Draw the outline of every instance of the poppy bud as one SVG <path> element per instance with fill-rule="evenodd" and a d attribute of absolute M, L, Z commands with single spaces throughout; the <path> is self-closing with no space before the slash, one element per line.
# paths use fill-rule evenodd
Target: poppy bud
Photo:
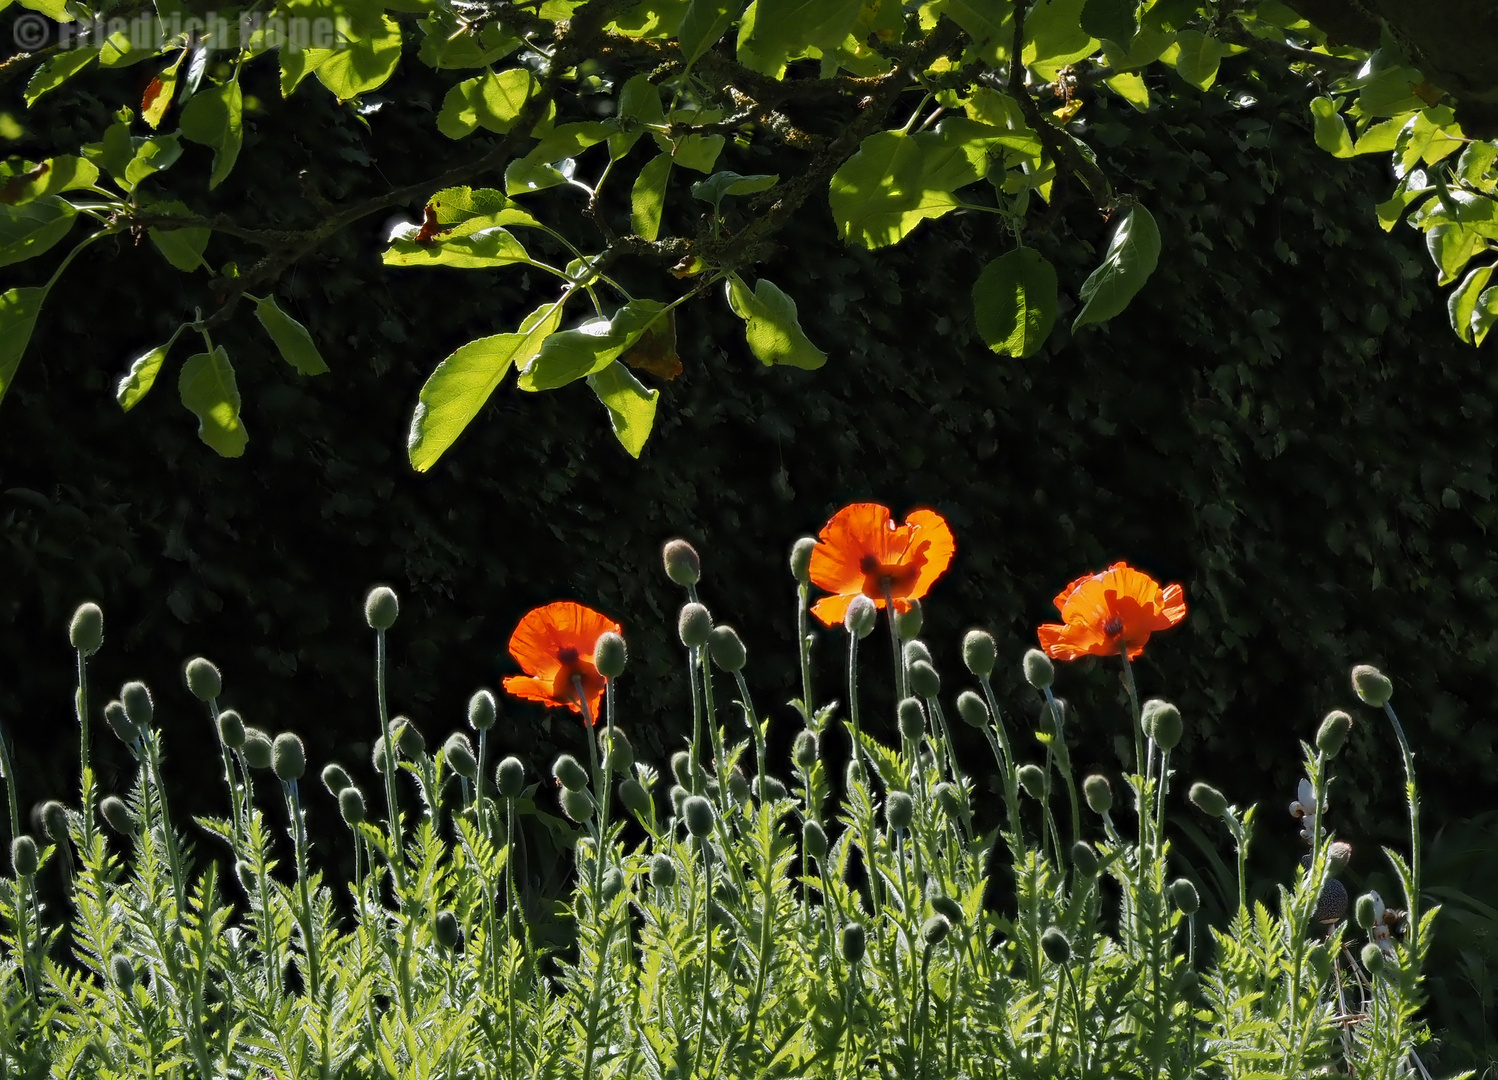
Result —
<path fill-rule="evenodd" d="M 908 600 L 904 602 L 908 605 L 904 611 L 897 611 L 895 618 L 895 626 L 898 637 L 902 640 L 908 641 L 918 637 L 923 626 L 923 611 L 919 600 Z"/>
<path fill-rule="evenodd" d="M 692 765 L 689 750 L 678 750 L 670 757 L 670 767 L 673 775 L 678 783 L 690 789 L 692 777 Z"/>
<path fill-rule="evenodd" d="M 366 810 L 364 799 L 360 790 L 356 787 L 351 785 L 339 792 L 338 799 L 341 816 L 346 823 L 353 828 L 365 820 Z"/>
<path fill-rule="evenodd" d="M 120 739 L 128 745 L 133 745 L 140 737 L 140 732 L 130 720 L 122 703 L 118 701 L 110 701 L 104 708 L 104 717 L 111 728 Z"/>
<path fill-rule="evenodd" d="M 803 828 L 803 848 L 808 856 L 819 861 L 825 858 L 828 848 L 828 840 L 824 827 L 814 820 L 807 820 Z"/>
<path fill-rule="evenodd" d="M 957 709 L 960 716 L 969 726 L 979 729 L 986 728 L 991 720 L 987 705 L 979 695 L 970 690 L 961 692 L 957 700 Z"/>
<path fill-rule="evenodd" d="M 292 733 L 286 732 L 276 736 L 272 749 L 272 766 L 276 777 L 284 782 L 288 782 L 301 779 L 305 772 L 306 760 L 304 747 L 299 737 Z"/>
<path fill-rule="evenodd" d="M 493 694 L 484 688 L 475 692 L 471 697 L 468 704 L 468 722 L 473 729 L 480 732 L 491 729 L 496 722 L 497 704 Z"/>
<path fill-rule="evenodd" d="M 1339 874 L 1347 868 L 1352 855 L 1352 846 L 1344 841 L 1336 841 L 1328 845 L 1326 856 L 1328 872 L 1333 875 Z"/>
<path fill-rule="evenodd" d="M 817 544 L 816 539 L 811 537 L 802 537 L 796 541 L 791 550 L 789 561 L 791 572 L 796 581 L 804 585 L 810 584 L 809 567 L 813 551 Z"/>
<path fill-rule="evenodd" d="M 1325 943 L 1318 942 L 1308 951 L 1307 956 L 1308 965 L 1319 981 L 1325 981 L 1330 977 L 1332 970 L 1332 963 L 1330 954 Z"/>
<path fill-rule="evenodd" d="M 1217 817 L 1227 817 L 1229 810 L 1228 804 L 1224 795 L 1212 786 L 1202 782 L 1196 782 L 1190 789 L 1188 795 L 1190 801 L 1206 814 Z"/>
<path fill-rule="evenodd" d="M 588 786 L 588 775 L 582 766 L 572 755 L 564 753 L 558 756 L 553 765 L 553 776 L 566 790 L 575 791 L 582 791 Z"/>
<path fill-rule="evenodd" d="M 626 809 L 642 818 L 650 817 L 652 806 L 648 792 L 638 779 L 631 777 L 624 780 L 619 786 L 619 794 L 621 803 Z"/>
<path fill-rule="evenodd" d="M 690 602 L 682 607 L 678 620 L 678 631 L 681 642 L 690 649 L 706 645 L 713 629 L 713 621 L 709 611 L 702 603 Z"/>
<path fill-rule="evenodd" d="M 933 666 L 925 661 L 918 661 L 909 667 L 908 676 L 910 689 L 915 695 L 929 699 L 939 697 L 941 684 L 940 678 Z"/>
<path fill-rule="evenodd" d="M 377 631 L 388 630 L 398 618 L 399 606 L 397 596 L 393 590 L 387 586 L 377 586 L 367 594 L 365 605 L 366 621 L 371 628 Z"/>
<path fill-rule="evenodd" d="M 713 830 L 715 822 L 715 814 L 711 803 L 703 796 L 687 796 L 683 803 L 683 815 L 690 833 L 699 839 L 707 837 Z"/>
<path fill-rule="evenodd" d="M 1345 886 L 1337 878 L 1329 877 L 1323 881 L 1312 916 L 1316 922 L 1329 925 L 1340 921 L 1347 912 L 1349 895 Z"/>
<path fill-rule="evenodd" d="M 112 956 L 110 963 L 111 977 L 116 986 L 122 993 L 129 994 L 133 988 L 136 978 L 136 973 L 131 961 L 124 955 L 118 953 Z"/>
<path fill-rule="evenodd" d="M 1113 803 L 1113 798 L 1110 785 L 1106 777 L 1098 774 L 1091 774 L 1083 781 L 1083 790 L 1086 802 L 1093 811 L 1101 816 L 1110 813 Z"/>
<path fill-rule="evenodd" d="M 218 668 L 204 657 L 197 657 L 188 662 L 184 670 L 186 684 L 191 693 L 201 701 L 208 702 L 218 698 L 222 690 L 222 679 Z"/>
<path fill-rule="evenodd" d="M 751 794 L 748 779 L 740 772 L 736 770 L 729 775 L 727 783 L 729 794 L 733 801 L 741 805 L 745 805 L 749 802 Z"/>
<path fill-rule="evenodd" d="M 41 808 L 41 818 L 45 833 L 54 844 L 66 844 L 69 840 L 69 813 L 62 803 L 55 800 L 48 800 Z"/>
<path fill-rule="evenodd" d="M 382 735 L 375 739 L 371 749 L 371 764 L 376 772 L 383 775 L 386 768 L 386 759 L 385 740 Z"/>
<path fill-rule="evenodd" d="M 594 646 L 594 663 L 599 673 L 607 679 L 615 679 L 621 675 L 626 666 L 628 656 L 626 642 L 618 632 L 606 631 L 597 640 Z"/>
<path fill-rule="evenodd" d="M 38 866 L 38 851 L 34 840 L 29 835 L 21 835 L 14 838 L 11 851 L 12 863 L 15 872 L 19 877 L 28 878 L 36 873 Z"/>
<path fill-rule="evenodd" d="M 1200 903 L 1199 895 L 1193 883 L 1185 878 L 1178 878 L 1170 885 L 1169 890 L 1171 900 L 1182 913 L 1188 916 L 1192 915 L 1199 909 Z"/>
<path fill-rule="evenodd" d="M 1160 699 L 1151 699 L 1145 704 L 1144 711 L 1145 730 L 1151 736 L 1162 751 L 1168 753 L 1179 744 L 1183 731 L 1183 721 L 1178 708 L 1171 703 Z"/>
<path fill-rule="evenodd" d="M 604 874 L 601 884 L 601 894 L 603 903 L 607 904 L 612 902 L 625 887 L 626 881 L 623 873 L 617 866 L 609 870 Z"/>
<path fill-rule="evenodd" d="M 929 664 L 933 663 L 932 655 L 924 642 L 919 640 L 909 640 L 904 643 L 902 650 L 903 661 L 907 669 L 916 662 L 923 661 Z"/>
<path fill-rule="evenodd" d="M 594 801 L 586 790 L 576 790 L 564 788 L 561 794 L 560 803 L 565 815 L 575 823 L 580 825 L 585 823 L 591 818 L 594 807 Z"/>
<path fill-rule="evenodd" d="M 777 777 L 766 775 L 760 775 L 753 778 L 752 789 L 755 796 L 765 803 L 774 803 L 787 797 L 787 791 L 783 783 Z"/>
<path fill-rule="evenodd" d="M 336 763 L 328 763 L 321 772 L 321 778 L 324 785 L 330 794 L 336 798 L 340 795 L 342 791 L 351 786 L 352 781 L 344 768 Z"/>
<path fill-rule="evenodd" d="M 1019 768 L 1017 774 L 1020 785 L 1031 797 L 1041 801 L 1045 795 L 1045 773 L 1039 766 L 1032 764 L 1025 764 Z"/>
<path fill-rule="evenodd" d="M 426 744 L 423 736 L 410 719 L 400 715 L 392 721 L 396 749 L 406 758 L 415 760 L 423 754 Z"/>
<path fill-rule="evenodd" d="M 669 889 L 676 883 L 677 877 L 676 867 L 671 857 L 663 853 L 658 853 L 652 858 L 650 869 L 650 879 L 653 885 L 660 889 Z"/>
<path fill-rule="evenodd" d="M 809 771 L 818 760 L 819 748 L 816 734 L 808 729 L 803 729 L 796 737 L 793 743 L 792 753 L 793 759 L 799 768 Z"/>
<path fill-rule="evenodd" d="M 997 649 L 994 639 L 987 631 L 976 629 L 968 632 L 963 639 L 963 650 L 964 662 L 970 672 L 981 678 L 990 676 L 996 662 Z"/>
<path fill-rule="evenodd" d="M 124 685 L 121 689 L 120 699 L 127 715 L 133 725 L 141 731 L 151 726 L 154 711 L 152 699 L 148 689 L 143 682 L 133 681 Z"/>
<path fill-rule="evenodd" d="M 101 648 L 103 632 L 103 614 L 101 608 L 95 603 L 87 602 L 80 605 L 75 611 L 70 624 L 69 632 L 70 642 L 77 651 L 85 656 L 91 656 Z"/>
<path fill-rule="evenodd" d="M 623 730 L 617 727 L 612 729 L 612 745 L 609 745 L 609 728 L 601 727 L 598 732 L 598 743 L 603 756 L 603 763 L 606 771 L 622 776 L 629 776 L 635 761 L 633 750 Z"/>
<path fill-rule="evenodd" d="M 1376 977 L 1384 972 L 1385 966 L 1385 957 L 1382 949 L 1377 944 L 1370 942 L 1363 947 L 1360 955 L 1363 965 L 1371 977 Z"/>
<path fill-rule="evenodd" d="M 1183 1000 L 1190 1000 L 1195 997 L 1199 984 L 1199 977 L 1193 969 L 1187 968 L 1180 973 L 1175 982 L 1174 988 L 1176 996 Z"/>
<path fill-rule="evenodd" d="M 267 733 L 259 729 L 251 727 L 246 729 L 245 741 L 241 751 L 247 765 L 253 769 L 265 769 L 271 767 L 273 757 L 271 740 Z"/>
<path fill-rule="evenodd" d="M 744 645 L 737 633 L 731 626 L 722 625 L 713 629 L 709 636 L 709 649 L 713 662 L 722 669 L 731 673 L 741 672 L 746 663 L 746 653 Z"/>
<path fill-rule="evenodd" d="M 469 780 L 477 780 L 478 766 L 470 741 L 460 732 L 453 732 L 444 744 L 443 753 L 446 761 L 457 774 Z"/>
<path fill-rule="evenodd" d="M 508 756 L 500 762 L 496 772 L 496 780 L 499 793 L 503 798 L 512 799 L 519 797 L 525 785 L 525 772 L 523 763 L 515 756 Z"/>
<path fill-rule="evenodd" d="M 903 737 L 913 743 L 918 743 L 923 739 L 925 730 L 925 715 L 919 700 L 909 697 L 900 701 L 897 712 L 899 729 Z"/>
<path fill-rule="evenodd" d="M 1352 669 L 1351 676 L 1352 685 L 1358 697 L 1365 703 L 1374 707 L 1383 707 L 1392 697 L 1392 682 L 1376 668 L 1370 665 L 1358 665 Z"/>
<path fill-rule="evenodd" d="M 246 735 L 243 720 L 237 712 L 231 709 L 222 711 L 218 718 L 218 732 L 223 745 L 229 749 L 237 751 L 243 747 Z"/>
<path fill-rule="evenodd" d="M 963 808 L 956 788 L 950 783 L 942 782 L 931 790 L 931 794 L 938 807 L 951 818 L 955 820 L 961 817 Z"/>
<path fill-rule="evenodd" d="M 684 587 L 691 587 L 699 582 L 701 577 L 700 557 L 694 547 L 684 539 L 673 539 L 663 546 L 663 562 L 666 574 L 673 582 Z"/>
<path fill-rule="evenodd" d="M 951 931 L 952 925 L 944 915 L 936 914 L 925 920 L 922 927 L 922 937 L 926 945 L 931 948 L 938 946 L 947 938 Z"/>
<path fill-rule="evenodd" d="M 690 793 L 687 788 L 679 784 L 675 784 L 668 790 L 668 796 L 672 804 L 673 816 L 680 820 L 684 818 L 684 802 Z"/>
<path fill-rule="evenodd" d="M 433 935 L 437 942 L 444 948 L 450 951 L 456 949 L 460 934 L 460 928 L 454 912 L 447 910 L 441 910 L 435 916 L 433 922 Z"/>
<path fill-rule="evenodd" d="M 1099 860 L 1093 848 L 1085 841 L 1078 840 L 1071 848 L 1071 857 L 1073 865 L 1079 875 L 1086 878 L 1091 878 L 1096 874 L 1099 868 Z"/>
<path fill-rule="evenodd" d="M 845 790 L 851 790 L 854 786 L 866 785 L 866 777 L 864 768 L 860 760 L 856 757 L 849 760 L 845 773 Z"/>
<path fill-rule="evenodd" d="M 897 831 L 909 830 L 913 820 L 914 806 L 913 800 L 908 793 L 901 791 L 890 791 L 886 797 L 885 816 L 888 827 Z"/>
<path fill-rule="evenodd" d="M 1050 658 L 1040 650 L 1032 648 L 1025 653 L 1023 659 L 1023 669 L 1026 680 L 1036 689 L 1044 690 L 1052 685 L 1054 678 L 1054 665 Z"/>
<path fill-rule="evenodd" d="M 861 594 L 854 597 L 845 611 L 844 622 L 845 629 L 855 638 L 862 639 L 868 636 L 873 630 L 877 622 L 877 610 L 872 600 L 866 596 Z"/>
<path fill-rule="evenodd" d="M 1060 965 L 1066 964 L 1070 960 L 1072 953 L 1070 941 L 1062 930 L 1055 926 L 1050 926 L 1042 933 L 1040 941 L 1042 952 L 1053 963 Z"/>
<path fill-rule="evenodd" d="M 1335 758 L 1343 747 L 1350 731 L 1353 719 L 1345 711 L 1335 710 L 1326 715 L 1317 732 L 1315 741 L 1318 750 L 1329 759 Z"/>
<path fill-rule="evenodd" d="M 946 896 L 941 890 L 934 878 L 928 881 L 927 892 L 927 901 L 934 912 L 943 916 L 954 926 L 961 924 L 964 919 L 965 913 L 960 903 L 953 898 Z"/>
<path fill-rule="evenodd" d="M 137 828 L 136 818 L 123 801 L 116 796 L 111 795 L 104 798 L 99 805 L 101 815 L 109 826 L 122 836 L 134 836 Z"/>
<path fill-rule="evenodd" d="M 862 924 L 854 922 L 845 925 L 841 932 L 841 950 L 845 961 L 851 966 L 856 966 L 865 955 L 866 947 L 866 930 Z"/>

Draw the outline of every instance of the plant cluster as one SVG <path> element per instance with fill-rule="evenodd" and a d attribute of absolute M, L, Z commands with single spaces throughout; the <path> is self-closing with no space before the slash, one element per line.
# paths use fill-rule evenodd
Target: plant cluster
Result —
<path fill-rule="evenodd" d="M 1357 696 L 1386 713 L 1403 751 L 1411 834 L 1408 857 L 1387 853 L 1403 889 L 1403 914 L 1368 894 L 1351 903 L 1336 877 L 1351 854 L 1325 827 L 1331 768 L 1354 726 L 1347 713 L 1330 714 L 1304 749 L 1306 773 L 1290 812 L 1302 821 L 1308 856 L 1271 908 L 1245 902 L 1242 874 L 1255 816 L 1202 783 L 1189 798 L 1230 835 L 1238 856 L 1240 904 L 1227 926 L 1198 927 L 1199 894 L 1164 828 L 1184 718 L 1168 701 L 1138 699 L 1133 663 L 1152 635 L 1184 617 L 1183 595 L 1122 564 L 1079 578 L 1056 598 L 1062 621 L 1041 629 L 1051 655 L 1116 657 L 1129 696 L 1134 768 L 1121 778 L 1074 775 L 1051 656 L 1033 649 L 1022 658 L 1026 680 L 1043 698 L 1040 763 L 1025 762 L 1023 734 L 992 691 L 999 647 L 985 630 L 964 637 L 964 664 L 977 685 L 949 702 L 921 635 L 921 599 L 952 553 L 952 534 L 938 514 L 919 510 L 897 525 L 884 507 L 848 507 L 791 552 L 802 681 L 789 784 L 771 771 L 767 724 L 751 699 L 744 642 L 700 601 L 701 559 L 684 541 L 666 545 L 665 572 L 686 591 L 678 626 L 692 693 L 692 738 L 663 771 L 636 759 L 613 700 L 629 657 L 619 624 L 577 603 L 548 604 L 520 621 L 510 649 L 527 674 L 506 680 L 506 691 L 569 710 L 584 724 L 589 764 L 563 754 L 551 770 L 576 843 L 569 947 L 546 946 L 516 899 L 517 814 L 548 800 L 514 757 L 489 768 L 497 709 L 487 690 L 472 696 L 468 725 L 435 750 L 386 703 L 387 639 L 400 614 L 395 592 L 381 586 L 365 602 L 375 642 L 383 821 L 341 764 L 322 770 L 355 847 L 353 880 L 334 884 L 316 868 L 305 837 L 307 756 L 296 734 L 267 735 L 219 705 L 223 679 L 207 659 L 191 660 L 184 675 L 219 743 L 229 816 L 197 819 L 201 840 L 233 855 L 194 859 L 190 834 L 174 824 L 162 779 L 165 750 L 148 688 L 130 682 L 102 715 L 140 764 L 131 790 L 104 796 L 90 765 L 89 659 L 103 643 L 103 613 L 90 603 L 74 616 L 82 799 L 44 805 L 45 844 L 14 834 L 11 874 L 0 886 L 5 952 L 0 968 L 0 1074 L 7 1076 L 547 1077 L 1308 1076 L 1400 1077 L 1418 1070 L 1420 971 L 1435 911 L 1420 904 L 1420 821 L 1412 754 L 1376 669 L 1354 670 Z M 901 745 L 887 747 L 862 731 L 859 686 L 882 610 L 888 633 Z M 846 632 L 846 703 L 815 701 L 807 631 L 812 585 L 831 591 L 816 614 Z M 994 769 L 956 758 L 945 703 L 986 738 Z M 65 874 L 68 911 L 42 911 L 37 878 Z M 18 778 L 7 759 L 5 773 L 15 834 Z M 992 775 L 1002 812 L 992 814 L 979 775 Z M 852 749 L 846 762 L 830 751 L 839 726 Z"/>

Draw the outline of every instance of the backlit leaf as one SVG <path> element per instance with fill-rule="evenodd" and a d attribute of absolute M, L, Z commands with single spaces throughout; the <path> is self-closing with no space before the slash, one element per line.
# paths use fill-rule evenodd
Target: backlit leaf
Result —
<path fill-rule="evenodd" d="M 616 361 L 588 377 L 589 386 L 608 410 L 613 431 L 622 446 L 633 458 L 638 458 L 652 429 L 659 398 L 659 390 L 645 388 L 622 363 Z"/>
<path fill-rule="evenodd" d="M 1073 332 L 1085 325 L 1107 321 L 1124 310 L 1156 268 L 1160 251 L 1160 234 L 1152 215 L 1141 205 L 1136 204 L 1123 215 L 1116 227 L 1101 265 L 1085 280 L 1080 291 L 1081 309 L 1073 323 Z"/>
<path fill-rule="evenodd" d="M 178 388 L 182 404 L 199 419 L 198 435 L 201 440 L 224 458 L 242 457 L 248 438 L 240 415 L 241 403 L 233 368 L 222 346 L 208 352 L 196 354 L 185 362 L 179 376 Z"/>
<path fill-rule="evenodd" d="M 973 288 L 974 311 L 980 334 L 993 351 L 1021 358 L 1030 356 L 1041 347 L 1054 324 L 1057 312 L 1057 275 L 1052 265 L 1033 248 L 1018 248 L 989 263 L 983 270 Z"/>
<path fill-rule="evenodd" d="M 733 312 L 746 321 L 746 338 L 751 350 L 765 365 L 782 364 L 810 370 L 820 368 L 826 361 L 827 355 L 812 343 L 801 328 L 795 302 L 769 280 L 761 277 L 753 292 L 735 273 L 726 283 L 729 302 Z"/>

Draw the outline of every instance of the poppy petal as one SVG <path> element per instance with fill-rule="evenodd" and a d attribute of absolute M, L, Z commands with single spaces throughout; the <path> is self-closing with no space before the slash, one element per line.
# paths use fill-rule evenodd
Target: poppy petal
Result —
<path fill-rule="evenodd" d="M 1096 656 L 1112 655 L 1117 652 L 1117 647 L 1095 628 L 1083 622 L 1074 622 L 1065 624 L 1044 624 L 1038 628 L 1039 642 L 1044 652 L 1053 659 L 1072 660 L 1091 655 Z"/>
<path fill-rule="evenodd" d="M 923 598 L 939 577 L 948 568 L 955 553 L 955 540 L 945 519 L 935 511 L 922 509 L 911 512 L 906 519 L 906 525 L 912 527 L 919 541 L 925 544 L 923 551 L 925 560 L 915 581 L 905 596 L 914 599 Z"/>
<path fill-rule="evenodd" d="M 812 614 L 828 627 L 834 627 L 842 625 L 847 611 L 854 597 L 860 594 L 856 592 L 852 594 L 836 594 L 823 597 L 810 608 Z"/>
<path fill-rule="evenodd" d="M 553 690 L 552 681 L 529 676 L 509 676 L 504 679 L 502 684 L 505 691 L 515 697 L 525 700 L 535 701 L 554 706 L 565 706 L 576 712 L 581 711 L 576 701 L 558 700 Z"/>
<path fill-rule="evenodd" d="M 1176 625 L 1186 617 L 1187 610 L 1181 585 L 1173 584 L 1166 587 L 1162 592 L 1161 605 L 1160 624 L 1152 627 L 1152 629 L 1166 629 Z"/>
<path fill-rule="evenodd" d="M 891 514 L 887 507 L 873 503 L 855 503 L 844 507 L 835 513 L 819 533 L 817 546 L 812 551 L 809 574 L 813 584 L 828 592 L 855 594 L 862 590 L 864 580 L 863 559 L 870 554 L 880 557 L 886 533 L 890 532 Z"/>

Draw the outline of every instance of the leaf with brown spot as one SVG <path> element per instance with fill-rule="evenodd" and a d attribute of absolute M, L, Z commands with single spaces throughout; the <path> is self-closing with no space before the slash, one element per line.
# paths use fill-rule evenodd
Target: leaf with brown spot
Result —
<path fill-rule="evenodd" d="M 51 167 L 50 162 L 44 162 L 31 170 L 11 176 L 0 189 L 0 204 L 15 205 L 25 191 L 32 183 L 46 175 Z"/>
<path fill-rule="evenodd" d="M 667 311 L 664 319 L 657 320 L 631 348 L 621 355 L 620 360 L 632 367 L 649 372 L 668 381 L 673 380 L 683 372 L 683 366 L 676 350 L 676 335 L 673 311 Z"/>

